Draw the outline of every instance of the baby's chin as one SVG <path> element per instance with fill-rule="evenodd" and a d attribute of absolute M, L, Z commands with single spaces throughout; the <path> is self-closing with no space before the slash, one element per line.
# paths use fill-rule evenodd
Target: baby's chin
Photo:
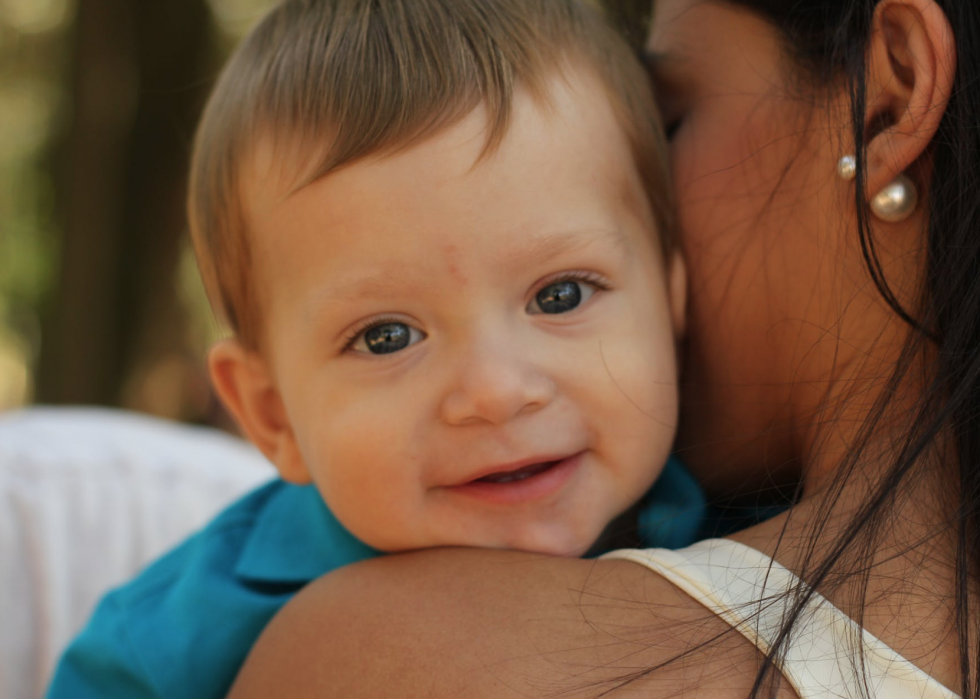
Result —
<path fill-rule="evenodd" d="M 525 535 L 520 535 L 498 547 L 555 557 L 578 558 L 585 554 L 599 535 L 598 531 L 594 536 L 584 536 L 580 534 L 557 530 L 559 531 L 529 532 Z"/>
<path fill-rule="evenodd" d="M 501 537 L 485 536 L 449 538 L 426 542 L 409 542 L 405 541 L 385 547 L 374 547 L 389 553 L 396 553 L 435 548 L 447 548 L 456 547 L 519 551 L 553 557 L 578 558 L 584 555 L 599 538 L 601 531 L 593 534 L 574 533 L 556 526 L 536 528 L 532 530 L 513 532 Z"/>

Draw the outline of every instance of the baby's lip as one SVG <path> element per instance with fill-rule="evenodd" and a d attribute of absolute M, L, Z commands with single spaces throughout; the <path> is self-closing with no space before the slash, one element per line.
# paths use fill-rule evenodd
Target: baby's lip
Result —
<path fill-rule="evenodd" d="M 570 452 L 554 453 L 534 456 L 516 461 L 485 467 L 474 473 L 463 480 L 453 484 L 449 487 L 461 486 L 480 480 L 489 476 L 511 473 L 539 464 L 553 465 L 577 455 L 580 451 L 568 451 Z"/>

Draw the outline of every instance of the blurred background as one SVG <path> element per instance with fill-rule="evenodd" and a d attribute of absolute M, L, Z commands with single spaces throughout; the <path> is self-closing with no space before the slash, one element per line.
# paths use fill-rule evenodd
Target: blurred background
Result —
<path fill-rule="evenodd" d="M 227 53 L 275 0 L 0 0 L 0 412 L 31 403 L 107 405 L 195 423 L 226 424 L 209 388 L 204 367 L 205 349 L 218 333 L 206 304 L 187 240 L 184 213 L 185 174 L 195 124 L 208 91 Z M 643 36 L 641 16 L 650 0 L 615 0 L 612 7 L 635 41 Z"/>
<path fill-rule="evenodd" d="M 194 127 L 207 92 L 230 48 L 271 4 L 270 0 L 0 0 L 0 411 L 34 402 L 120 406 L 169 418 L 210 423 L 219 420 L 202 365 L 205 349 L 216 333 L 187 244 L 184 217 L 185 173 Z"/>

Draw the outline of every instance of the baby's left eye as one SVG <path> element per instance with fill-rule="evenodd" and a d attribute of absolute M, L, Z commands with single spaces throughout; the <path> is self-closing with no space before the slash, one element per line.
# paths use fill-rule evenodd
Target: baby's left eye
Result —
<path fill-rule="evenodd" d="M 587 282 L 571 279 L 567 279 L 554 282 L 542 288 L 528 306 L 527 311 L 532 314 L 562 314 L 573 310 L 591 298 L 596 290 L 595 286 Z"/>

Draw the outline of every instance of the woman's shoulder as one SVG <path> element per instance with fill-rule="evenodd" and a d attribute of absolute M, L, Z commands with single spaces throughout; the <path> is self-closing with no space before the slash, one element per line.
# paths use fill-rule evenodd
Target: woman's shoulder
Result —
<path fill-rule="evenodd" d="M 512 552 L 444 548 L 386 557 L 346 567 L 319 580 L 297 596 L 264 632 L 229 697 L 236 699 L 274 695 L 297 697 L 517 697 L 563 695 L 573 697 L 612 696 L 675 696 L 698 687 L 699 696 L 711 699 L 748 696 L 761 658 L 757 650 L 723 621 L 651 570 L 627 561 L 566 559 Z"/>

